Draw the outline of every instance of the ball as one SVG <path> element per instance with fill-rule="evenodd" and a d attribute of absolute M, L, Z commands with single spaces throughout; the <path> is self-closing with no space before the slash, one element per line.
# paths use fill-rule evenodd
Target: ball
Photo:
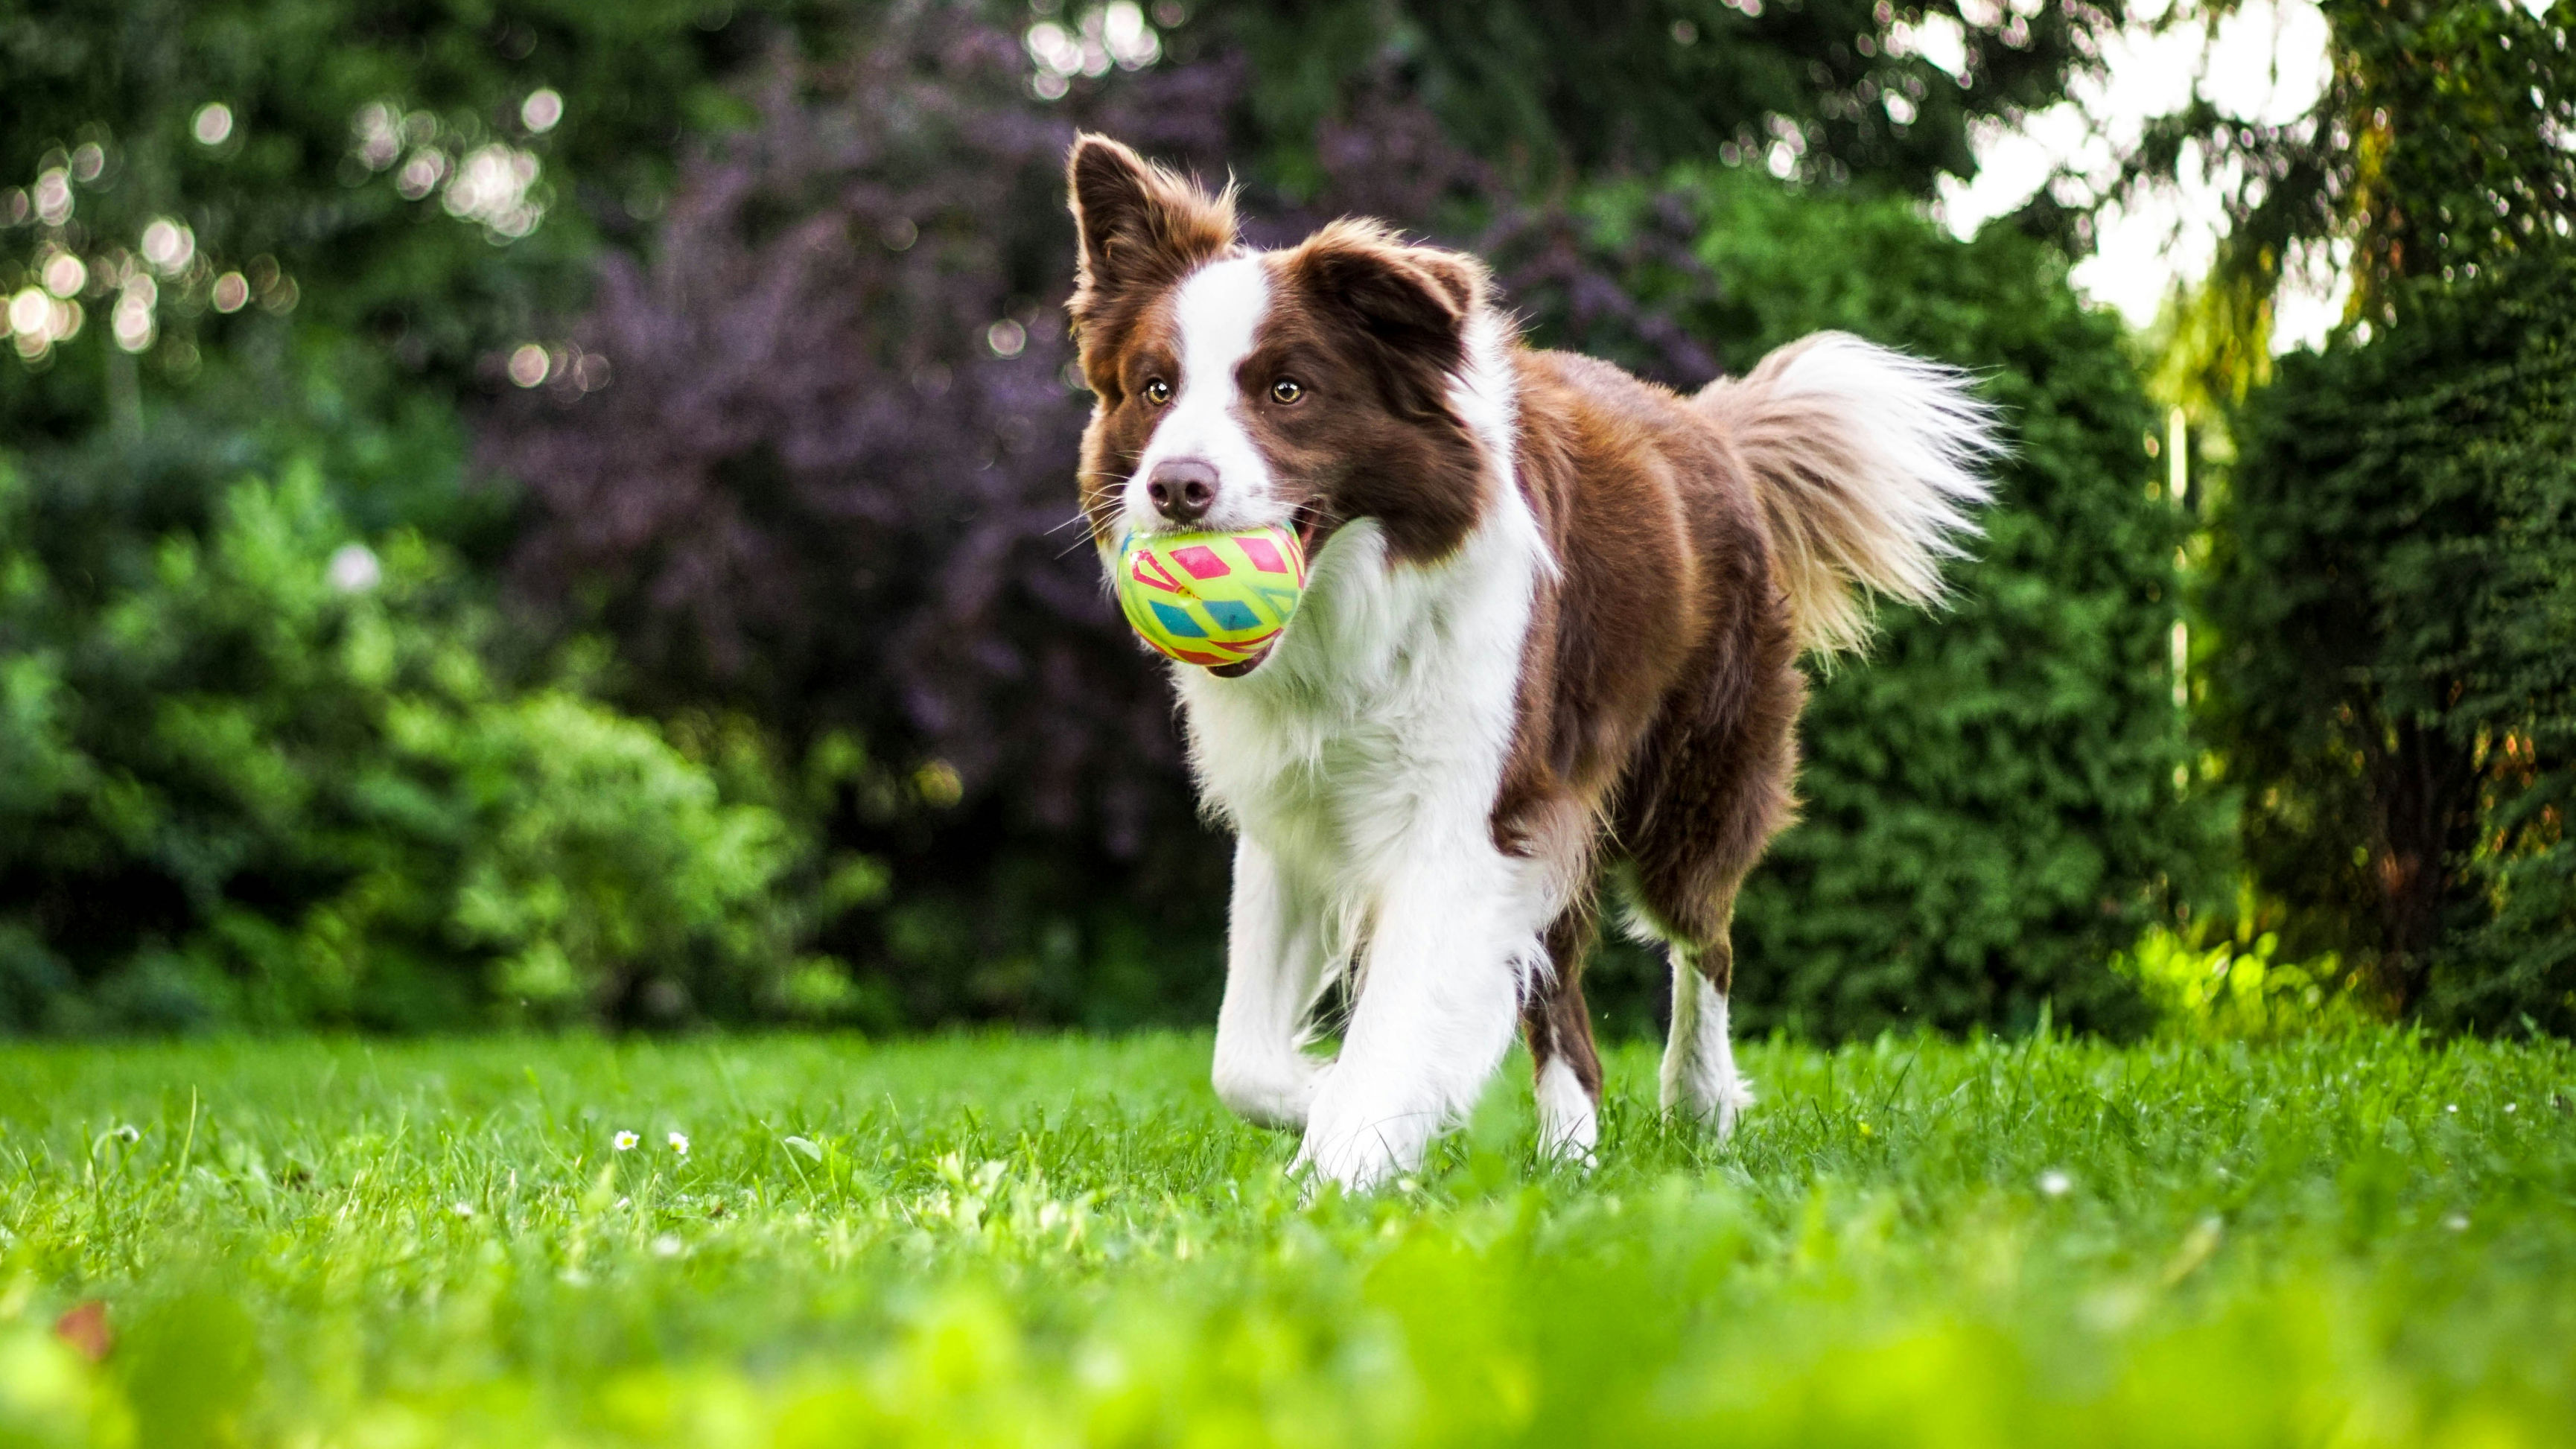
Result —
<path fill-rule="evenodd" d="M 1261 659 L 1294 616 L 1305 584 L 1306 560 L 1295 532 L 1274 524 L 1244 531 L 1130 534 L 1121 542 L 1115 566 L 1115 586 L 1126 620 L 1153 648 L 1177 661 L 1207 667 L 1243 664 Z"/>

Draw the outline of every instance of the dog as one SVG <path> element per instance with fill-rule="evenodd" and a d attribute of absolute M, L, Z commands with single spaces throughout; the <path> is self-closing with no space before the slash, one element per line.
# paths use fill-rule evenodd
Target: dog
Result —
<path fill-rule="evenodd" d="M 1068 156 L 1080 258 L 1068 314 L 1095 409 L 1080 446 L 1079 501 L 1106 565 L 1129 533 L 1289 526 L 1306 548 L 1310 579 L 1296 618 L 1264 655 L 1220 668 L 1172 667 L 1202 803 L 1236 834 L 1224 983 L 1211 1076 L 1219 1098 L 1247 1119 L 1303 1132 L 1296 1168 L 1356 1191 L 1411 1169 L 1479 1096 L 1518 1028 L 1527 1036 L 1544 1148 L 1592 1162 L 1602 1076 L 1579 983 L 1604 877 L 1618 876 L 1633 931 L 1665 947 L 1674 986 L 1662 1105 L 1723 1135 L 1751 1101 L 1729 1043 L 1730 918 L 1741 880 L 1792 814 L 1803 656 L 1855 649 L 1870 625 L 1863 589 L 1930 605 L 1988 493 L 1995 420 L 1961 373 L 1835 333 L 1812 335 L 1687 398 L 1598 360 L 1525 346 L 1479 261 L 1346 218 L 1283 250 L 1255 251 L 1239 241 L 1231 191 L 1214 196 L 1111 139 L 1083 134 Z M 1347 978 L 1351 1005 L 1337 1058 L 1316 1056 L 1313 1017 L 1329 986 Z"/>

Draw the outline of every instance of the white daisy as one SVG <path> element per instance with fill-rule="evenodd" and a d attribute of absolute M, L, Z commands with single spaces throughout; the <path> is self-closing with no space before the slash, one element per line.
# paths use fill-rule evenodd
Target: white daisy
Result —
<path fill-rule="evenodd" d="M 614 1150 L 624 1152 L 634 1149 L 640 1140 L 638 1134 L 630 1130 L 621 1130 L 612 1138 Z"/>

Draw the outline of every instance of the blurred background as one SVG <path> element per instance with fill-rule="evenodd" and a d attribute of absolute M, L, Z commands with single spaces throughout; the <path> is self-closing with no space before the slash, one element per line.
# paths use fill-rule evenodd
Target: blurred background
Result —
<path fill-rule="evenodd" d="M 1690 388 L 1812 328 L 1837 327 L 1975 369 L 2011 422 L 2001 501 L 1945 615 L 1888 612 L 1875 652 L 1824 676 L 1804 728 L 1806 818 L 1755 876 L 1737 922 L 1742 1021 L 1827 1039 L 1903 1027 L 2136 1031 L 2175 1014 L 2265 1025 L 2342 1008 L 2496 1031 L 2576 1030 L 2576 240 L 2576 4 L 2515 0 L 1892 4 L 1889 0 L 993 0 L 78 1 L 13 6 L 0 34 L 0 1033 L 806 1022 L 884 1032 L 969 1020 L 1105 1028 L 1212 1020 L 1229 845 L 1195 817 L 1161 670 L 1121 626 L 1071 518 L 1082 392 L 1062 324 L 1073 250 L 1060 159 L 1078 127 L 1243 189 L 1257 242 L 1357 211 L 1488 257 L 1533 336 Z M 1609 1029 L 1645 1031 L 1663 1009 L 1660 969 L 1613 943 L 1591 977 Z"/>

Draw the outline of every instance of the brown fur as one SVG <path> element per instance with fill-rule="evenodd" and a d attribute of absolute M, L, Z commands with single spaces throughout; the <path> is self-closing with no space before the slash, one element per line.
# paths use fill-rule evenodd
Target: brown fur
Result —
<path fill-rule="evenodd" d="M 1489 472 L 1482 447 L 1447 403 L 1448 378 L 1464 361 L 1464 327 L 1483 290 L 1483 270 L 1470 260 L 1427 248 L 1406 248 L 1372 224 L 1339 221 L 1278 258 L 1272 273 L 1277 298 L 1244 365 L 1244 395 L 1258 398 L 1276 376 L 1295 376 L 1310 392 L 1297 407 L 1255 409 L 1254 430 L 1284 479 L 1302 484 L 1319 518 L 1308 546 L 1319 549 L 1335 525 L 1359 516 L 1377 519 L 1385 530 L 1392 558 L 1422 564 L 1450 554 L 1475 526 Z"/>
<path fill-rule="evenodd" d="M 1538 1070 L 1561 1053 L 1578 1072 L 1598 1072 L 1580 992 L 1581 955 L 1592 937 L 1590 885 L 1601 844 L 1633 864 L 1637 911 L 1690 957 L 1721 993 L 1732 985 L 1728 925 L 1738 884 L 1791 813 L 1795 720 L 1804 699 L 1788 603 L 1774 577 L 1761 499 L 1725 433 L 1679 397 L 1598 361 L 1560 353 L 1521 351 L 1519 480 L 1563 569 L 1560 583 L 1542 589 L 1525 649 L 1519 727 L 1492 823 L 1500 846 L 1526 855 L 1571 833 L 1562 821 L 1584 822 L 1570 871 L 1586 884 L 1548 939 L 1556 970 L 1527 1011 L 1552 1027 L 1529 1041 Z"/>

